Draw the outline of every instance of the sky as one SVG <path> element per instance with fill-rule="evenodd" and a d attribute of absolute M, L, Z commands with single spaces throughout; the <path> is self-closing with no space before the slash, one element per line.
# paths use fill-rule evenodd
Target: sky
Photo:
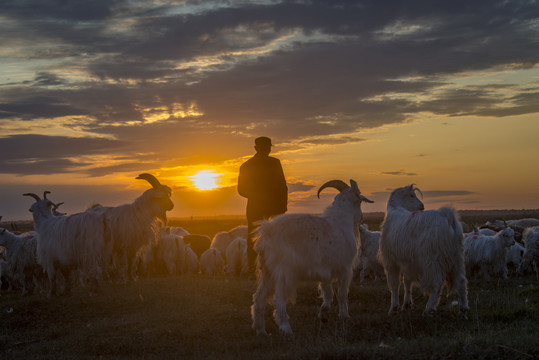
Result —
<path fill-rule="evenodd" d="M 28 208 L 34 200 L 21 194 L 50 192 L 49 199 L 63 203 L 61 211 L 77 213 L 95 203 L 114 206 L 131 202 L 151 186 L 135 177 L 148 171 L 173 190 L 174 207 L 168 217 L 186 217 L 245 214 L 246 200 L 236 193 L 238 167 L 254 154 L 254 137 L 270 136 L 274 144 L 271 155 L 281 159 L 289 190 L 288 212 L 320 213 L 330 204 L 337 190 L 326 189 L 319 200 L 315 191 L 328 179 L 356 180 L 363 194 L 376 202 L 363 205 L 363 212 L 384 211 L 390 190 L 413 183 L 422 190 L 426 209 L 449 205 L 459 209 L 539 209 L 539 14 L 539 1 L 456 0 L 452 1 L 314 1 L 39 0 L 1 0 L 0 7 L 0 213 L 4 220 L 31 219 Z M 214 188 L 208 191 L 196 183 L 198 172 L 213 174 Z"/>

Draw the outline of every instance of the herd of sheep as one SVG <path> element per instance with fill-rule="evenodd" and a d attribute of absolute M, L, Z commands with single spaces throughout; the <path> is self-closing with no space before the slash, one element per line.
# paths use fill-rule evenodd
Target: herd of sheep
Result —
<path fill-rule="evenodd" d="M 348 290 L 353 277 L 357 272 L 361 282 L 370 277 L 376 279 L 386 278 L 391 297 L 389 315 L 412 305 L 412 287 L 417 286 L 429 297 L 423 314 L 430 317 L 435 312 L 442 290 L 457 291 L 461 317 L 466 318 L 468 310 L 467 279 L 475 276 L 485 278 L 496 277 L 507 278 L 510 274 L 521 274 L 530 270 L 538 271 L 539 249 L 539 219 L 489 222 L 480 228 L 466 233 L 455 209 L 449 208 L 426 211 L 417 194 L 422 192 L 413 185 L 398 188 L 391 193 L 381 231 L 370 231 L 362 222 L 362 203 L 373 203 L 360 193 L 357 182 L 351 179 L 349 185 L 340 180 L 332 180 L 321 186 L 317 194 L 329 186 L 340 191 L 322 215 L 302 214 L 284 214 L 260 223 L 256 236 L 258 284 L 251 309 L 253 327 L 257 334 L 265 334 L 264 309 L 270 301 L 275 308 L 274 317 L 281 332 L 289 337 L 293 335 L 287 312 L 287 302 L 294 301 L 299 283 L 306 280 L 318 281 L 322 301 L 319 318 L 327 317 L 334 294 L 334 283 L 337 288 L 338 314 L 343 320 L 348 318 Z M 212 240 L 206 235 L 191 234 L 179 227 L 167 226 L 166 212 L 173 209 L 170 188 L 160 183 L 154 176 L 144 173 L 136 178 L 145 180 L 152 186 L 130 204 L 113 207 L 96 205 L 80 213 L 68 215 L 58 212 L 58 205 L 47 198 L 48 190 L 41 197 L 33 193 L 23 194 L 36 200 L 31 206 L 35 232 L 18 233 L 0 227 L 0 288 L 20 291 L 25 295 L 33 292 L 35 288 L 48 289 L 48 296 L 54 296 L 58 291 L 69 292 L 72 285 L 84 286 L 93 294 L 104 280 L 125 282 L 140 276 L 163 274 L 201 273 L 210 276 L 226 274 L 238 276 L 247 274 L 247 226 L 242 226 L 217 233 Z M 402 282 L 405 287 L 402 307 L 399 298 L 399 288 Z"/>

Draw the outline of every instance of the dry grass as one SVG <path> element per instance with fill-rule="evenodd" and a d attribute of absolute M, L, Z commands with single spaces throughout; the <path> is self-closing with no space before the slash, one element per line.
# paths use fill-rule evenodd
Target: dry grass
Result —
<path fill-rule="evenodd" d="M 320 304 L 315 285 L 306 283 L 298 290 L 298 302 L 288 308 L 296 338 L 288 340 L 279 335 L 268 306 L 267 327 L 273 335 L 269 337 L 256 337 L 250 326 L 249 308 L 256 285 L 254 280 L 231 278 L 212 278 L 199 275 L 148 279 L 125 285 L 106 284 L 98 295 L 89 297 L 84 289 L 77 289 L 71 296 L 47 299 L 42 293 L 23 298 L 14 292 L 0 297 L 0 359 L 52 358 L 133 358 L 230 359 L 395 358 L 423 359 L 428 358 L 539 358 L 539 284 L 534 275 L 504 281 L 470 282 L 469 291 L 471 310 L 467 321 L 457 319 L 457 309 L 451 306 L 453 298 L 443 299 L 435 318 L 428 319 L 420 316 L 426 300 L 422 295 L 415 295 L 416 308 L 388 318 L 389 294 L 384 282 L 371 282 L 360 286 L 356 281 L 352 284 L 350 296 L 350 312 L 353 319 L 344 325 L 336 316 L 336 308 L 329 322 L 323 324 L 315 317 Z"/>
<path fill-rule="evenodd" d="M 336 305 L 328 323 L 321 323 L 315 315 L 321 303 L 314 284 L 305 283 L 298 290 L 297 304 L 289 306 L 292 327 L 296 335 L 292 341 L 280 336 L 271 316 L 270 305 L 266 315 L 269 337 L 256 337 L 251 327 L 250 314 L 251 297 L 256 288 L 255 280 L 224 277 L 212 278 L 199 275 L 186 275 L 162 278 L 143 279 L 126 285 L 105 284 L 98 295 L 90 297 L 84 289 L 75 289 L 71 296 L 48 299 L 42 293 L 23 298 L 16 292 L 4 293 L 0 298 L 0 359 L 87 359 L 310 359 L 395 358 L 412 359 L 499 358 L 526 359 L 539 358 L 539 281 L 535 273 L 523 277 L 489 281 L 471 280 L 469 284 L 470 315 L 467 321 L 457 319 L 458 309 L 450 304 L 456 297 L 443 298 L 436 315 L 429 319 L 420 316 L 427 299 L 420 294 L 414 294 L 415 308 L 388 318 L 389 294 L 385 282 L 352 283 L 350 294 L 350 312 L 352 320 L 344 324 L 336 317 Z M 190 231 L 212 236 L 217 231 L 229 229 L 243 222 L 239 217 L 223 223 L 182 220 L 179 224 Z"/>

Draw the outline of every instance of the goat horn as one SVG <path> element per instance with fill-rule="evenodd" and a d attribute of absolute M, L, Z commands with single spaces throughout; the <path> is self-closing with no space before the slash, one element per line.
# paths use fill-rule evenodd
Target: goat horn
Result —
<path fill-rule="evenodd" d="M 47 196 L 46 198 L 47 194 L 49 194 L 52 192 L 48 191 L 44 191 L 43 197 L 45 198 L 43 199 L 47 199 Z"/>
<path fill-rule="evenodd" d="M 56 209 L 63 204 L 64 204 L 64 202 L 60 202 L 60 203 L 54 205 L 55 209 Z"/>
<path fill-rule="evenodd" d="M 36 201 L 40 201 L 41 200 L 38 195 L 37 195 L 33 193 L 26 193 L 22 195 L 24 196 L 28 196 L 33 197 Z"/>
<path fill-rule="evenodd" d="M 142 179 L 147 181 L 151 184 L 154 189 L 158 189 L 161 185 L 157 178 L 156 177 L 148 173 L 141 173 L 143 174 L 139 174 L 136 179 Z"/>
<path fill-rule="evenodd" d="M 421 198 L 423 198 L 423 194 L 421 190 L 417 187 L 414 186 L 413 189 L 415 193 L 416 191 L 420 193 L 419 194 L 421 195 Z M 412 185 L 414 185 L 413 183 Z"/>
<path fill-rule="evenodd" d="M 346 183 L 341 180 L 331 180 L 322 185 L 319 189 L 317 195 L 318 198 L 320 198 L 320 193 L 324 188 L 331 187 L 335 188 L 341 192 L 350 187 Z"/>

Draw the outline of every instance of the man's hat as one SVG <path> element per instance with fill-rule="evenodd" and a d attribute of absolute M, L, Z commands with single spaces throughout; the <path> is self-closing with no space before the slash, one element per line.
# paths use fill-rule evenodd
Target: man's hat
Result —
<path fill-rule="evenodd" d="M 262 146 L 266 145 L 267 146 L 272 146 L 271 139 L 263 136 L 264 137 L 259 137 L 255 139 L 255 145 L 258 146 Z"/>

